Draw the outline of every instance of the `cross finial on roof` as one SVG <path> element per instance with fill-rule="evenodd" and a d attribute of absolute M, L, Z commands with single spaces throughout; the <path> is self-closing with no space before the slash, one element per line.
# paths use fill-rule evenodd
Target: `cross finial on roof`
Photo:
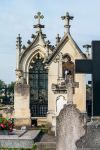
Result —
<path fill-rule="evenodd" d="M 19 33 L 17 39 L 16 44 L 16 48 L 20 50 L 21 52 L 21 48 L 22 44 L 21 46 L 22 41 L 20 40 L 23 38 L 21 38 Z"/>
<path fill-rule="evenodd" d="M 33 28 L 38 28 L 39 33 L 41 30 L 41 28 L 45 28 L 43 27 L 45 26 L 40 24 L 40 20 L 44 18 L 43 14 L 42 16 L 40 11 L 39 13 L 38 11 L 37 15 L 34 16 L 34 18 L 38 20 L 38 24 L 33 26 L 35 27 Z"/>
<path fill-rule="evenodd" d="M 44 17 L 45 16 L 41 15 L 41 12 L 38 12 L 37 15 L 34 16 L 35 19 L 38 19 L 38 24 L 40 24 L 40 19 L 43 19 Z"/>
<path fill-rule="evenodd" d="M 59 43 L 61 38 L 59 34 L 57 34 L 56 41 L 56 45 Z"/>
<path fill-rule="evenodd" d="M 73 20 L 74 17 L 69 15 L 68 11 L 66 14 L 66 15 L 61 17 L 63 21 L 64 19 L 65 22 L 65 26 L 64 24 L 65 29 L 65 33 L 70 33 L 70 20 Z"/>

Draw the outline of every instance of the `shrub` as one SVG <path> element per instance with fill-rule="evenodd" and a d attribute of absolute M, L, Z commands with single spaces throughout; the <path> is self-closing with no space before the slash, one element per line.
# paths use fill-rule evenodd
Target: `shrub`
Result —
<path fill-rule="evenodd" d="M 14 124 L 14 118 L 4 118 L 1 114 L 0 119 L 0 130 L 7 130 L 11 132 L 13 130 Z"/>

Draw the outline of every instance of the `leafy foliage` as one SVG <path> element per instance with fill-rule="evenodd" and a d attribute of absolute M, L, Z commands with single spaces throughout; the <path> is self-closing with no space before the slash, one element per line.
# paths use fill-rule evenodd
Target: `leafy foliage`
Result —
<path fill-rule="evenodd" d="M 5 118 L 1 116 L 0 119 L 0 130 L 7 130 L 11 132 L 13 130 L 14 124 L 14 118 Z"/>
<path fill-rule="evenodd" d="M 13 102 L 14 92 L 14 88 L 15 82 L 11 82 L 11 83 L 7 85 L 4 81 L 0 80 L 0 100 L 2 100 L 5 104 L 9 102 Z"/>

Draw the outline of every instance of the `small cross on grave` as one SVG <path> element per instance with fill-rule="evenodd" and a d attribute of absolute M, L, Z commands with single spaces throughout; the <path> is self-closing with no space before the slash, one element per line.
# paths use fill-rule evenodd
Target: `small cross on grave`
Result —
<path fill-rule="evenodd" d="M 73 88 L 78 88 L 79 87 L 79 83 L 78 82 L 74 82 L 72 76 L 70 75 L 66 75 L 66 80 L 65 81 L 67 89 L 67 104 L 73 104 Z"/>
<path fill-rule="evenodd" d="M 93 41 L 92 44 L 92 57 L 94 57 L 90 60 L 76 60 L 76 64 L 75 67 L 76 73 L 85 73 L 92 74 L 93 91 L 93 116 L 100 116 L 100 67 L 99 69 L 100 65 L 100 41 Z"/>

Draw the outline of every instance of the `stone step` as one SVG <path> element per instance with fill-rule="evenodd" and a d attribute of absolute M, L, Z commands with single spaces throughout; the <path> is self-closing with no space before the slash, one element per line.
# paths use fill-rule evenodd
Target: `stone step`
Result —
<path fill-rule="evenodd" d="M 56 142 L 38 142 L 36 143 L 37 149 L 38 150 L 56 150 Z"/>

